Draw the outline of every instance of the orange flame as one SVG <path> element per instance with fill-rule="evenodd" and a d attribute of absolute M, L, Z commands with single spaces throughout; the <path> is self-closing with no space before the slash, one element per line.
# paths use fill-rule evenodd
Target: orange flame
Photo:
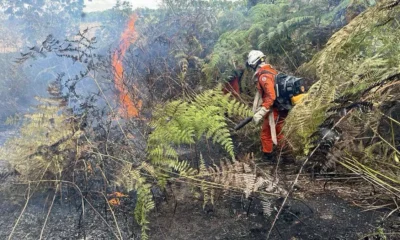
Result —
<path fill-rule="evenodd" d="M 128 26 L 121 35 L 121 42 L 119 46 L 119 51 L 114 52 L 112 59 L 112 65 L 114 69 L 114 76 L 115 86 L 119 93 L 119 101 L 120 103 L 119 114 L 127 118 L 133 117 L 137 117 L 140 109 L 142 105 L 142 101 L 137 99 L 133 99 L 129 94 L 127 89 L 123 81 L 123 77 L 124 69 L 122 61 L 129 46 L 137 40 L 137 34 L 135 31 L 135 23 L 137 19 L 137 15 L 133 14 L 130 18 L 128 22 Z"/>

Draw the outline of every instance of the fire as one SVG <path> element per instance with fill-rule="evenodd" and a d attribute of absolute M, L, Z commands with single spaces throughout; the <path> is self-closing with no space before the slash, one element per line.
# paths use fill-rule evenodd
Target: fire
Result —
<path fill-rule="evenodd" d="M 137 99 L 132 99 L 128 92 L 127 88 L 128 87 L 124 85 L 123 78 L 124 69 L 122 61 L 129 46 L 137 40 L 137 34 L 135 31 L 135 23 L 137 19 L 137 15 L 133 14 L 129 19 L 127 27 L 121 35 L 121 42 L 119 46 L 119 51 L 114 52 L 112 59 L 112 65 L 114 69 L 114 80 L 116 89 L 119 91 L 119 101 L 120 103 L 119 114 L 127 118 L 133 117 L 137 117 L 140 109 L 142 105 L 142 101 Z"/>

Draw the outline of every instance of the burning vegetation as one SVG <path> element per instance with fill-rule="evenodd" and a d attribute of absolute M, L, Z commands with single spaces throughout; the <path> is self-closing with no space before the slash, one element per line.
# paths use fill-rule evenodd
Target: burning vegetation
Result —
<path fill-rule="evenodd" d="M 119 113 L 124 117 L 129 118 L 133 117 L 137 117 L 140 109 L 142 105 L 142 101 L 134 97 L 132 93 L 134 91 L 128 91 L 128 87 L 124 81 L 124 71 L 123 60 L 125 57 L 126 52 L 131 44 L 133 44 L 137 39 L 137 33 L 135 29 L 135 23 L 137 19 L 137 15 L 133 14 L 128 20 L 127 27 L 121 35 L 121 42 L 119 45 L 119 49 L 113 54 L 112 59 L 112 66 L 115 72 L 114 75 L 115 87 L 119 92 L 119 96 L 120 106 Z M 131 88 L 137 91 L 137 89 L 134 84 Z"/>
<path fill-rule="evenodd" d="M 0 134 L 0 161 L 0 202 L 10 202 L 10 211 L 4 211 L 9 223 L 0 222 L 0 238 L 17 239 L 67 238 L 146 239 L 193 239 L 194 229 L 184 212 L 200 217 L 201 226 L 206 226 L 196 238 L 255 239 L 327 239 L 335 237 L 346 239 L 397 239 L 398 201 L 399 194 L 400 124 L 398 88 L 400 79 L 400 47 L 394 43 L 399 42 L 400 5 L 398 0 L 368 1 L 317 0 L 306 3 L 301 1 L 210 1 L 164 0 L 158 9 L 131 9 L 129 4 L 118 1 L 115 7 L 104 12 L 83 13 L 83 1 L 25 1 L 1 4 L 4 34 L 15 25 L 13 39 L 4 38 L 2 58 L 3 70 L 0 92 L 1 118 L 0 131 L 8 134 L 13 129 L 14 135 Z M 275 148 L 275 165 L 265 163 L 259 150 L 259 125 L 249 124 L 236 132 L 234 124 L 254 115 L 251 107 L 255 96 L 254 71 L 245 65 L 248 52 L 257 48 L 265 53 L 265 60 L 282 72 L 304 78 L 309 93 L 302 102 L 291 109 L 285 123 L 283 148 Z M 39 203 L 44 203 L 46 213 L 37 221 L 42 225 L 30 230 L 28 218 Z M 58 230 L 51 223 L 61 220 L 60 215 L 71 216 L 64 221 L 74 227 Z M 365 219 L 370 216 L 388 219 L 370 224 Z M 335 201 L 343 204 L 343 214 L 336 212 Z M 383 212 L 363 213 L 359 207 Z M 336 194 L 347 202 L 330 197 L 327 192 Z M 233 229 L 229 234 L 213 227 Z M 358 228 L 350 231 L 347 227 L 355 222 Z M 66 205 L 75 207 L 68 214 Z M 233 226 L 223 225 L 222 219 Z"/>

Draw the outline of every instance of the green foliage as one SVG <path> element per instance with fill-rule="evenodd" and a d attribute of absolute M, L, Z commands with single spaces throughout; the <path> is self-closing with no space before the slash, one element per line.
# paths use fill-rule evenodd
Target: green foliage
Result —
<path fill-rule="evenodd" d="M 222 82 L 229 79 L 233 74 L 236 69 L 244 67 L 244 60 L 243 60 L 248 53 L 251 49 L 251 46 L 248 44 L 247 39 L 248 36 L 247 31 L 241 30 L 234 30 L 221 35 L 217 43 L 215 44 L 213 53 L 209 57 L 208 62 L 204 65 L 202 70 L 205 74 L 208 81 L 213 82 L 218 81 Z"/>
<path fill-rule="evenodd" d="M 333 18 L 345 8 L 349 3 L 340 5 L 332 9 L 326 0 L 320 0 L 305 4 L 300 1 L 281 1 L 274 3 L 260 3 L 251 8 L 242 20 L 242 24 L 235 29 L 227 29 L 220 36 L 205 64 L 203 70 L 209 82 L 228 80 L 233 70 L 243 67 L 248 53 L 251 49 L 258 49 L 264 52 L 268 56 L 268 61 L 282 69 L 296 70 L 297 66 L 309 59 L 322 45 L 327 39 L 333 28 L 329 31 L 325 30 L 329 25 L 333 23 Z M 324 21 L 320 22 L 323 17 Z M 339 1 L 338 3 L 347 1 Z"/>
<path fill-rule="evenodd" d="M 357 173 L 361 173 L 366 179 L 389 192 L 398 196 L 400 192 L 399 165 L 398 159 L 400 143 L 398 139 L 400 128 L 399 104 L 400 58 L 400 46 L 392 43 L 400 41 L 400 36 L 398 16 L 400 15 L 400 6 L 392 1 L 386 0 L 371 8 L 354 19 L 345 27 L 332 36 L 324 50 L 320 52 L 308 63 L 301 67 L 300 71 L 304 74 L 319 79 L 311 88 L 305 101 L 294 108 L 287 119 L 285 128 L 286 134 L 293 147 L 299 152 L 307 154 L 314 146 L 312 135 L 321 126 L 335 127 L 341 134 L 341 141 L 337 142 L 332 152 L 333 156 L 345 167 Z"/>
<path fill-rule="evenodd" d="M 133 168 L 131 164 L 125 164 L 120 171 L 119 175 L 117 177 L 116 184 L 124 187 L 128 191 L 136 191 L 137 196 L 135 208 L 134 212 L 134 216 L 138 224 L 140 224 L 142 228 L 141 231 L 141 239 L 148 239 L 147 231 L 149 222 L 147 218 L 149 212 L 155 207 L 155 203 L 152 196 L 151 189 L 152 185 L 148 183 L 149 179 L 143 173 L 150 176 L 154 175 L 154 169 L 149 165 L 144 162 L 140 166 Z"/>
<path fill-rule="evenodd" d="M 167 0 L 160 10 L 138 10 L 139 18 L 136 25 L 139 37 L 130 50 L 136 61 L 129 62 L 129 56 L 124 59 L 126 74 L 133 73 L 138 84 L 148 84 L 149 96 L 165 100 L 182 92 L 183 100 L 171 101 L 156 108 L 151 125 L 154 129 L 148 138 L 147 147 L 148 161 L 136 158 L 121 142 L 130 144 L 130 140 L 113 143 L 107 140 L 114 134 L 108 125 L 100 126 L 107 136 L 106 142 L 92 144 L 100 154 L 103 149 L 109 158 L 101 163 L 121 158 L 116 167 L 110 164 L 100 170 L 111 170 L 114 182 L 129 191 L 135 191 L 138 196 L 133 216 L 142 227 L 142 238 L 147 240 L 148 215 L 155 205 L 151 192 L 152 186 L 155 182 L 164 187 L 168 180 L 178 178 L 199 188 L 203 195 L 204 204 L 214 201 L 215 188 L 232 189 L 243 191 L 246 197 L 255 192 L 284 192 L 276 180 L 267 174 L 258 173 L 253 161 L 236 161 L 233 143 L 228 125 L 228 118 L 234 116 L 247 117 L 253 114 L 246 105 L 222 93 L 220 86 L 188 99 L 187 96 L 193 92 L 191 88 L 199 87 L 204 77 L 212 84 L 229 79 L 235 70 L 242 68 L 247 54 L 252 48 L 259 48 L 267 54 L 270 61 L 284 69 L 294 69 L 325 42 L 319 31 L 329 25 L 335 14 L 329 13 L 330 7 L 325 6 L 326 0 L 313 1 L 308 6 L 300 1 L 283 1 L 272 4 L 260 3 L 249 10 L 245 8 L 243 2 L 172 0 Z M 55 176 L 60 179 L 71 166 L 70 162 L 89 158 L 80 154 L 82 132 L 78 118 L 67 109 L 58 88 L 53 88 L 53 98 L 40 98 L 36 113 L 27 114 L 20 136 L 9 141 L 0 151 L 0 157 L 9 159 L 22 175 L 31 180 L 37 180 L 45 176 L 51 178 Z M 311 109 L 293 113 L 299 124 L 289 129 L 297 134 L 296 141 L 301 142 L 308 137 L 326 117 L 325 112 L 331 105 L 323 104 L 334 99 L 337 95 L 323 79 L 310 90 L 310 97 L 305 101 Z M 358 95 L 377 81 L 361 81 L 365 76 L 372 78 L 387 73 L 386 65 L 390 65 L 396 74 L 397 59 L 387 59 L 380 56 L 393 49 L 377 51 L 371 61 L 355 62 L 351 68 L 359 75 L 365 74 L 344 87 L 334 84 L 342 93 L 353 96 Z M 199 168 L 195 169 L 183 156 L 183 146 L 199 144 L 204 139 L 211 139 L 214 144 L 221 145 L 233 162 L 225 159 L 211 166 L 206 164 L 201 154 Z M 113 9 L 100 14 L 90 14 L 91 20 L 107 17 L 106 26 L 96 33 L 104 39 L 116 40 L 131 12 L 127 4 L 119 4 Z M 384 145 L 380 142 L 363 149 L 370 155 L 377 151 L 384 151 L 386 156 L 398 159 L 395 151 L 389 149 L 381 150 Z M 339 5 L 333 7 L 335 13 L 339 12 L 348 5 L 345 0 Z M 398 39 L 394 38 L 376 42 L 376 47 Z M 316 105 L 311 99 L 315 94 L 320 94 L 321 100 Z M 271 213 L 270 204 L 264 206 L 265 212 Z M 101 121 L 103 116 L 96 115 L 95 121 Z M 98 139 L 104 140 L 104 135 L 97 133 Z M 322 43 L 315 48 L 314 40 Z M 388 146 L 398 147 L 396 141 Z M 117 156 L 108 156 L 120 150 Z M 131 87 L 132 79 L 125 83 Z M 315 118 L 312 122 L 309 118 L 310 114 Z M 306 142 L 308 150 L 311 142 Z M 360 51 L 373 51 L 368 48 Z M 39 29 L 32 20 L 35 29 Z M 368 35 L 361 35 L 367 40 Z M 323 67 L 328 69 L 327 62 Z M 113 148 L 117 144 L 123 145 Z"/>
<path fill-rule="evenodd" d="M 79 128 L 79 124 L 73 117 L 65 106 L 65 99 L 60 97 L 59 86 L 54 83 L 48 88 L 53 97 L 47 98 L 36 98 L 41 103 L 36 108 L 35 113 L 26 114 L 24 121 L 20 130 L 20 135 L 10 139 L 0 149 L 0 158 L 5 159 L 11 163 L 22 176 L 28 180 L 40 180 L 45 174 L 49 178 L 56 178 L 60 179 L 67 166 L 75 159 L 79 158 L 79 153 L 77 150 L 78 140 L 80 139 L 82 132 Z"/>
<path fill-rule="evenodd" d="M 214 204 L 215 189 L 234 190 L 243 191 L 246 196 L 259 191 L 280 193 L 284 191 L 270 175 L 260 175 L 256 170 L 253 159 L 249 156 L 241 161 L 236 161 L 234 153 L 233 144 L 225 117 L 239 116 L 244 117 L 251 116 L 252 113 L 247 106 L 228 95 L 223 95 L 219 85 L 216 89 L 206 91 L 194 97 L 187 101 L 177 100 L 168 103 L 158 108 L 154 113 L 154 118 L 151 124 L 154 129 L 148 139 L 148 152 L 151 163 L 155 167 L 160 185 L 165 184 L 166 179 L 177 178 L 198 187 L 203 196 L 203 208 L 208 202 Z M 188 161 L 179 157 L 182 145 L 189 144 L 197 144 L 203 137 L 212 139 L 214 144 L 222 145 L 233 161 L 223 160 L 211 166 L 207 166 L 200 152 L 200 167 L 196 170 L 192 168 Z"/>
<path fill-rule="evenodd" d="M 192 98 L 188 101 L 176 100 L 159 107 L 154 113 L 154 118 L 151 124 L 154 130 L 149 136 L 147 150 L 151 163 L 141 162 L 139 166 L 135 167 L 131 164 L 127 163 L 120 169 L 117 177 L 116 184 L 124 187 L 129 191 L 134 190 L 137 194 L 137 201 L 134 213 L 135 218 L 142 227 L 142 238 L 147 240 L 148 221 L 147 217 L 149 212 L 154 208 L 154 202 L 151 192 L 151 183 L 152 179 L 156 179 L 158 184 L 164 188 L 167 180 L 178 176 L 182 178 L 193 179 L 197 179 L 201 181 L 201 177 L 196 170 L 191 167 L 188 161 L 179 159 L 179 146 L 185 144 L 195 144 L 203 137 L 211 138 L 214 142 L 222 145 L 230 156 L 234 158 L 233 144 L 226 121 L 225 113 L 229 116 L 237 115 L 242 116 L 248 116 L 252 114 L 245 105 L 233 99 L 228 95 L 223 95 L 219 87 L 214 90 L 209 90 Z M 212 191 L 207 184 L 202 188 L 205 198 L 206 203 L 210 197 L 208 191 Z"/>
<path fill-rule="evenodd" d="M 230 134 L 226 120 L 225 113 L 228 117 L 235 116 L 249 116 L 252 114 L 248 107 L 238 101 L 232 99 L 230 95 L 224 95 L 218 86 L 215 90 L 208 90 L 196 96 L 189 101 L 176 100 L 158 108 L 154 113 L 154 119 L 151 125 L 156 129 L 150 135 L 148 141 L 148 151 L 152 163 L 168 165 L 177 161 L 178 155 L 172 146 L 177 146 L 183 144 L 194 144 L 204 136 L 212 139 L 214 143 L 221 144 L 230 156 L 234 157 L 233 143 Z M 182 165 L 174 167 L 181 169 Z"/>
<path fill-rule="evenodd" d="M 384 82 L 388 77 L 393 76 L 399 73 L 398 59 L 400 59 L 400 48 L 392 42 L 399 41 L 398 26 L 395 20 L 378 27 L 376 26 L 377 22 L 384 22 L 392 16 L 395 16 L 397 9 L 389 10 L 379 10 L 379 7 L 375 7 L 360 16 L 354 20 L 347 26 L 335 34 L 330 40 L 327 47 L 315 56 L 312 61 L 304 65 L 300 70 L 304 74 L 314 77 L 318 77 L 319 81 L 310 88 L 308 96 L 303 103 L 296 107 L 291 113 L 288 121 L 287 132 L 295 138 L 299 137 L 299 139 L 293 141 L 294 145 L 301 149 L 311 141 L 309 137 L 327 117 L 325 113 L 327 109 L 335 106 L 333 101 L 337 99 L 350 98 L 354 101 L 359 101 L 366 98 L 364 96 L 366 90 L 378 83 Z M 381 103 L 376 102 L 378 107 Z"/>

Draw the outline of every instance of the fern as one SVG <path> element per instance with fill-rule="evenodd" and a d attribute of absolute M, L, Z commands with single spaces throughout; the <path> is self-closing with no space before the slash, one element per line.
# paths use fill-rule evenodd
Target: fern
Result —
<path fill-rule="evenodd" d="M 235 31 L 228 32 L 221 35 L 217 43 L 215 44 L 213 52 L 209 57 L 209 61 L 204 64 L 202 70 L 205 74 L 208 82 L 213 82 L 217 81 L 222 82 L 228 80 L 234 70 L 238 68 L 243 67 L 244 58 L 251 49 L 251 47 L 248 43 L 248 35 L 247 31 L 243 30 L 233 30 Z"/>
<path fill-rule="evenodd" d="M 204 136 L 212 139 L 214 143 L 221 144 L 230 156 L 234 158 L 234 148 L 233 144 L 225 117 L 225 112 L 230 116 L 236 115 L 241 116 L 249 116 L 253 113 L 243 104 L 230 98 L 229 95 L 223 95 L 219 87 L 213 90 L 209 90 L 202 93 L 191 99 L 191 103 L 185 102 L 178 100 L 171 102 L 161 107 L 155 112 L 153 121 L 150 125 L 156 129 L 149 135 L 148 144 L 148 152 L 152 163 L 159 164 L 169 161 L 176 161 L 178 154 L 173 150 L 173 146 L 177 146 L 183 144 L 194 144 Z"/>
<path fill-rule="evenodd" d="M 126 164 L 122 167 L 115 183 L 124 187 L 128 191 L 136 191 L 137 196 L 135 208 L 134 212 L 134 216 L 136 220 L 141 226 L 141 239 L 148 239 L 147 231 L 149 222 L 147 218 L 148 214 L 155 206 L 151 190 L 152 185 L 148 183 L 148 179 L 142 174 L 142 170 L 146 173 L 155 176 L 156 173 L 154 169 L 146 163 L 144 161 L 139 167 L 133 168 L 131 164 Z"/>
<path fill-rule="evenodd" d="M 273 201 L 270 197 L 264 196 L 261 197 L 263 212 L 266 217 L 270 217 L 271 216 L 273 211 L 274 211 L 273 206 Z"/>
<path fill-rule="evenodd" d="M 300 70 L 309 75 L 316 75 L 320 80 L 311 87 L 306 101 L 295 108 L 289 116 L 287 128 L 289 135 L 293 141 L 294 145 L 300 149 L 307 144 L 307 139 L 329 115 L 325 115 L 325 111 L 333 107 L 335 99 L 345 98 L 350 98 L 354 101 L 363 95 L 365 90 L 391 76 L 399 72 L 399 66 L 392 61 L 399 57 L 399 48 L 390 43 L 398 38 L 398 34 L 385 34 L 385 32 L 396 32 L 398 28 L 394 25 L 389 24 L 378 28 L 374 27 L 376 19 L 371 16 L 379 14 L 379 19 L 388 18 L 398 10 L 394 9 L 391 11 L 380 11 L 375 8 L 369 11 L 363 16 L 354 20 L 350 25 L 335 34 L 330 40 L 326 49 L 315 56 L 311 62 L 304 65 Z M 377 41 L 382 42 L 380 46 L 374 45 Z M 302 136 L 300 142 L 293 139 Z M 367 31 L 367 29 L 373 29 L 373 32 Z M 372 51 L 367 51 L 367 49 L 375 49 Z M 348 59 L 354 59 L 354 61 L 348 61 Z M 301 146 L 297 144 L 301 142 Z"/>
<path fill-rule="evenodd" d="M 154 128 L 148 139 L 147 151 L 151 163 L 154 168 L 154 174 L 161 186 L 165 186 L 166 181 L 178 178 L 197 187 L 203 195 L 203 207 L 208 203 L 214 204 L 215 192 L 215 187 L 222 186 L 228 191 L 232 189 L 242 190 L 246 198 L 257 191 L 280 192 L 284 191 L 270 175 L 256 173 L 254 162 L 250 162 L 228 161 L 221 160 L 218 165 L 207 166 L 201 154 L 199 168 L 195 169 L 184 159 L 179 158 L 179 146 L 183 144 L 194 144 L 204 137 L 212 139 L 214 143 L 222 145 L 230 157 L 234 159 L 234 148 L 225 115 L 246 117 L 253 114 L 246 105 L 233 99 L 228 95 L 223 95 L 219 85 L 216 89 L 204 91 L 187 101 L 176 100 L 159 107 L 154 113 L 154 118 L 150 125 Z M 154 206 L 147 193 L 148 185 L 143 184 L 141 173 L 137 170 L 129 170 L 132 174 L 121 174 L 128 177 L 130 183 L 138 192 L 139 202 L 135 211 L 135 218 L 142 224 L 144 233 L 147 225 L 146 213 Z"/>
<path fill-rule="evenodd" d="M 201 180 L 200 189 L 203 194 L 203 204 L 205 205 L 208 201 L 212 203 L 214 194 L 214 190 L 216 186 L 222 186 L 225 191 L 236 190 L 242 191 L 246 198 L 253 194 L 260 192 L 266 194 L 275 194 L 280 195 L 286 193 L 286 191 L 283 187 L 279 185 L 279 181 L 268 174 L 264 172 L 257 172 L 255 167 L 254 160 L 251 155 L 247 155 L 242 161 L 237 161 L 221 160 L 219 164 L 215 164 L 212 166 L 207 167 L 203 161 L 201 161 L 200 170 L 199 174 L 191 178 Z"/>
<path fill-rule="evenodd" d="M 207 202 L 213 203 L 214 199 L 214 189 L 209 181 L 219 183 L 218 177 L 211 179 L 208 176 L 212 168 L 206 166 L 201 154 L 200 158 L 199 170 L 193 169 L 187 161 L 178 157 L 179 146 L 183 144 L 192 144 L 196 143 L 203 137 L 210 138 L 214 143 L 223 146 L 226 152 L 231 158 L 235 157 L 233 143 L 226 119 L 225 114 L 229 116 L 239 116 L 243 117 L 253 115 L 248 107 L 229 96 L 222 93 L 220 86 L 215 89 L 205 91 L 186 102 L 179 100 L 170 102 L 156 110 L 151 125 L 154 129 L 148 139 L 148 152 L 151 163 L 157 168 L 161 168 L 159 172 L 167 173 L 160 180 L 163 185 L 168 178 L 169 173 L 175 173 L 189 181 L 194 180 L 201 182 L 200 189 L 203 194 L 204 202 L 204 207 Z M 237 178 L 238 184 L 243 181 L 247 183 L 245 190 L 247 195 L 251 193 L 254 187 L 254 174 L 240 175 L 243 178 Z M 229 174 L 230 170 L 224 168 L 222 176 L 234 176 Z M 227 164 L 222 166 L 232 167 L 232 165 Z"/>
<path fill-rule="evenodd" d="M 279 24 L 274 27 L 269 28 L 267 33 L 260 34 L 258 40 L 258 48 L 262 49 L 272 40 L 282 35 L 283 34 L 287 35 L 295 31 L 300 24 L 304 24 L 305 22 L 309 21 L 315 17 L 312 16 L 299 16 L 301 17 L 296 17 L 289 19 L 284 22 L 280 22 Z"/>
<path fill-rule="evenodd" d="M 198 187 L 203 196 L 203 207 L 208 203 L 214 204 L 215 188 L 221 185 L 227 191 L 234 189 L 243 191 L 244 195 L 247 197 L 259 191 L 282 194 L 285 190 L 278 184 L 278 181 L 265 173 L 257 173 L 255 167 L 253 160 L 249 157 L 243 162 L 237 161 L 221 160 L 220 163 L 212 166 L 207 166 L 200 152 L 200 162 L 198 170 L 193 169 L 185 159 L 179 159 L 178 154 L 179 145 L 196 143 L 203 137 L 211 138 L 214 142 L 222 145 L 230 157 L 234 160 L 233 144 L 225 117 L 225 114 L 232 116 L 239 115 L 243 117 L 252 115 L 251 111 L 243 104 L 233 99 L 228 95 L 223 95 L 219 87 L 213 90 L 209 90 L 197 95 L 187 102 L 177 100 L 169 103 L 159 108 L 160 110 L 155 112 L 151 126 L 155 129 L 150 135 L 148 141 L 148 150 L 150 161 L 154 165 L 156 170 L 160 169 L 157 174 L 164 173 L 160 184 L 164 184 L 171 177 L 178 177 L 183 180 Z"/>
<path fill-rule="evenodd" d="M 311 61 L 300 68 L 300 72 L 311 77 L 319 79 L 310 89 L 308 96 L 304 102 L 294 108 L 287 119 L 285 129 L 287 137 L 295 149 L 306 154 L 315 147 L 315 140 L 321 140 L 315 134 L 321 126 L 330 128 L 335 125 L 336 131 L 341 132 L 341 141 L 337 142 L 329 154 L 334 156 L 335 160 L 350 170 L 363 175 L 365 179 L 398 196 L 399 192 L 398 164 L 395 160 L 399 143 L 394 134 L 399 129 L 398 124 L 399 99 L 400 66 L 397 62 L 400 58 L 400 47 L 392 43 L 400 40 L 399 24 L 393 19 L 400 14 L 400 6 L 389 8 L 382 7 L 392 1 L 383 1 L 354 19 L 344 28 L 331 37 L 325 49 L 317 54 Z M 329 158 L 320 159 L 322 166 L 329 164 Z M 326 155 L 326 150 L 320 150 L 322 154 Z"/>
<path fill-rule="evenodd" d="M 322 45 L 326 40 L 325 34 L 331 33 L 326 31 L 326 27 L 334 29 L 333 25 L 339 28 L 343 23 L 338 24 L 333 21 L 337 14 L 342 12 L 351 3 L 347 0 L 337 2 L 338 6 L 331 12 L 326 7 L 331 3 L 318 1 L 307 3 L 296 2 L 284 0 L 272 4 L 260 3 L 251 8 L 247 18 L 243 20 L 241 25 L 234 30 L 227 31 L 221 34 L 211 53 L 203 66 L 202 70 L 205 74 L 208 82 L 213 82 L 217 81 L 222 82 L 228 80 L 232 71 L 243 66 L 246 56 L 251 49 L 258 49 L 264 52 L 267 56 L 270 63 L 278 66 L 283 69 L 290 69 L 294 71 L 303 62 L 310 59 L 315 51 L 315 47 L 310 47 L 310 42 L 317 42 L 318 45 Z"/>
<path fill-rule="evenodd" d="M 20 135 L 8 140 L 0 150 L 0 157 L 9 161 L 21 173 L 22 177 L 31 180 L 37 180 L 46 174 L 53 177 L 60 178 L 63 172 L 69 170 L 65 168 L 75 159 L 80 158 L 77 150 L 76 152 L 78 141 L 82 134 L 79 126 L 79 122 L 74 122 L 75 116 L 71 115 L 65 105 L 65 99 L 61 97 L 59 84 L 55 82 L 50 84 L 52 96 L 48 98 L 36 98 L 40 103 L 36 108 L 35 112 L 25 115 L 22 121 L 22 125 L 20 129 Z"/>

